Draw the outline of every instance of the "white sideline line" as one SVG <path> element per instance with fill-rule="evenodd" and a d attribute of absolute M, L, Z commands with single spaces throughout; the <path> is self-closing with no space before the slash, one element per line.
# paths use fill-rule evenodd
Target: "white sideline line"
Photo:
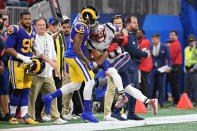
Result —
<path fill-rule="evenodd" d="M 142 126 L 155 125 L 162 124 L 177 123 L 188 122 L 192 122 L 197 121 L 197 114 L 192 114 L 188 115 L 182 115 L 174 116 L 156 117 L 148 117 L 144 119 L 146 120 L 138 121 L 131 120 L 127 121 L 101 121 L 98 123 L 77 123 L 61 125 L 40 126 L 30 127 L 15 128 L 9 129 L 4 129 L 4 131 L 12 130 L 32 131 L 65 131 L 63 130 L 70 131 L 87 131 L 100 130 L 115 129 L 122 128 L 135 127 Z"/>

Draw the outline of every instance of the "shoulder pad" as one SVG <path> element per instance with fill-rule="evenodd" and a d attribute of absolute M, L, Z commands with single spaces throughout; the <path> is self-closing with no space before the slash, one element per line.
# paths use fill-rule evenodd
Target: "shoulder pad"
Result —
<path fill-rule="evenodd" d="M 88 28 L 86 24 L 81 22 L 76 22 L 78 23 L 75 23 L 74 27 L 76 32 L 80 33 L 84 33 L 87 32 Z"/>
<path fill-rule="evenodd" d="M 110 29 L 113 31 L 111 32 L 118 32 L 119 30 L 117 26 L 113 25 L 113 24 L 108 22 L 107 24 L 106 22 L 106 26 Z"/>
<path fill-rule="evenodd" d="M 9 27 L 7 32 L 8 32 L 9 35 L 14 34 L 16 34 L 19 30 L 19 29 L 18 25 L 13 25 Z"/>

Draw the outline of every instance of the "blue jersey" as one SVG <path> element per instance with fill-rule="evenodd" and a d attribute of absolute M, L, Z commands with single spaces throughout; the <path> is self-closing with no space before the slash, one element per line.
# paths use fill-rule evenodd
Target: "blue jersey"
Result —
<path fill-rule="evenodd" d="M 80 18 L 80 14 L 78 14 L 78 15 L 75 19 L 72 26 L 70 36 L 70 41 L 67 46 L 66 52 L 65 52 L 64 56 L 68 58 L 72 58 L 77 57 L 76 53 L 74 51 L 74 38 L 76 33 L 81 33 L 85 34 L 84 38 L 83 38 L 81 46 L 81 49 L 83 52 L 85 56 L 85 46 L 87 45 L 87 41 L 89 37 L 89 29 L 85 22 L 83 22 L 81 16 Z"/>
<path fill-rule="evenodd" d="M 8 48 L 14 48 L 17 52 L 18 53 L 22 54 L 22 55 L 31 57 L 32 55 L 32 49 L 35 37 L 36 37 L 36 33 L 34 28 L 32 26 L 30 32 L 26 32 L 21 26 L 17 25 L 13 25 L 8 28 L 8 34 L 7 36 L 5 48 L 7 49 Z M 12 57 L 11 57 L 10 59 L 17 59 Z"/>

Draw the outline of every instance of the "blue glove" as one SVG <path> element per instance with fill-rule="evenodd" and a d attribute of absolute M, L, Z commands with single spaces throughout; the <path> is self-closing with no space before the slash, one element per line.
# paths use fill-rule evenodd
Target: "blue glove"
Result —
<path fill-rule="evenodd" d="M 88 67 L 89 70 L 91 70 L 95 68 L 95 65 L 94 67 L 93 62 L 89 62 Z"/>
<path fill-rule="evenodd" d="M 104 69 L 105 71 L 109 68 L 109 64 L 110 65 L 108 60 L 104 60 L 103 65 L 104 63 Z"/>

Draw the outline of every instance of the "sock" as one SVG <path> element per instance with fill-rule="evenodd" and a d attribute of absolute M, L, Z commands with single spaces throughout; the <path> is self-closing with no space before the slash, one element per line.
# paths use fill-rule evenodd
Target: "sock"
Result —
<path fill-rule="evenodd" d="M 10 106 L 10 115 L 15 117 L 16 113 L 17 106 Z"/>
<path fill-rule="evenodd" d="M 81 85 L 81 83 L 76 83 L 72 82 L 64 85 L 60 88 L 62 94 L 66 94 L 73 91 L 78 90 L 80 89 Z"/>
<path fill-rule="evenodd" d="M 117 88 L 119 93 L 122 94 L 120 93 L 124 93 L 124 87 L 123 89 L 122 79 L 115 68 L 110 68 L 107 70 L 111 77 L 112 77 L 115 84 Z"/>
<path fill-rule="evenodd" d="M 144 101 L 144 104 L 147 108 L 148 106 L 149 101 L 150 103 L 150 99 L 146 98 Z"/>
<path fill-rule="evenodd" d="M 125 92 L 132 96 L 136 99 L 141 101 L 142 102 L 146 102 L 144 101 L 148 98 L 142 94 L 141 91 L 135 88 L 130 85 L 128 85 L 127 87 L 126 85 Z"/>
<path fill-rule="evenodd" d="M 92 91 L 95 84 L 95 81 L 94 80 L 90 80 L 86 82 L 85 83 L 84 91 L 83 92 L 84 100 L 91 100 L 92 95 Z"/>
<path fill-rule="evenodd" d="M 28 112 L 28 106 L 21 106 L 21 117 L 24 117 Z"/>
<path fill-rule="evenodd" d="M 62 96 L 62 91 L 59 89 L 54 92 L 52 93 L 51 94 L 52 99 L 55 99 L 57 97 Z"/>
<path fill-rule="evenodd" d="M 91 101 L 89 100 L 84 100 L 84 112 L 90 112 L 90 107 Z"/>

